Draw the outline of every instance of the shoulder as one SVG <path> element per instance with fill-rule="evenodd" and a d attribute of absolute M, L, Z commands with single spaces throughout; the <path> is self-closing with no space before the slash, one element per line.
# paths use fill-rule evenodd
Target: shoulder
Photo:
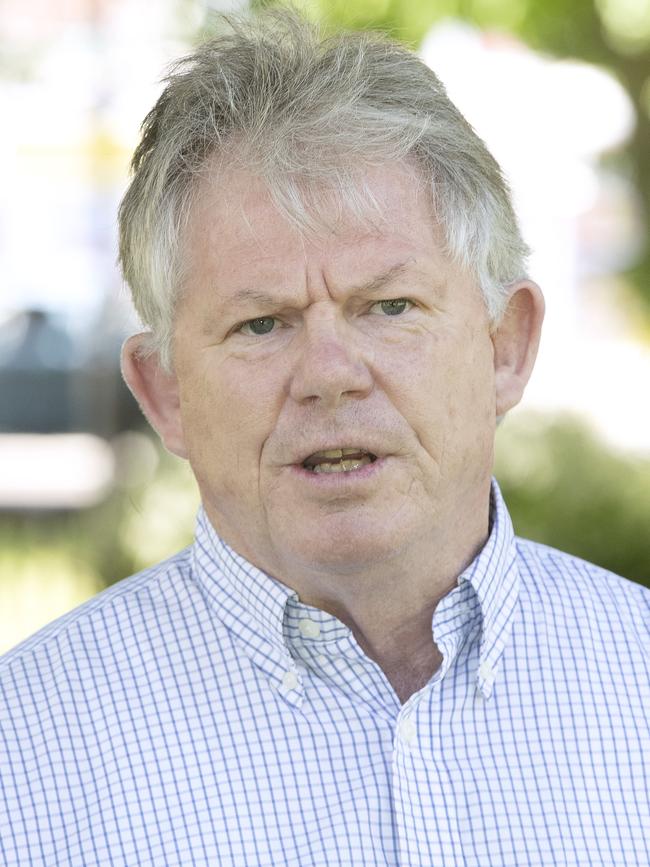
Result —
<path fill-rule="evenodd" d="M 624 636 L 626 640 L 638 641 L 647 649 L 650 645 L 650 589 L 590 562 L 547 545 L 516 537 L 522 601 L 529 604 L 538 614 L 556 623 L 563 620 L 572 626 L 581 626 L 595 634 Z"/>
<path fill-rule="evenodd" d="M 137 621 L 146 619 L 146 612 L 156 599 L 163 599 L 172 587 L 177 588 L 189 579 L 191 548 L 187 547 L 168 559 L 118 582 L 66 614 L 53 621 L 0 657 L 0 683 L 17 670 L 21 670 L 39 660 L 51 659 L 53 655 L 65 655 L 65 648 L 84 646 L 90 651 L 90 645 L 102 645 L 104 636 L 110 640 L 110 623 L 118 619 L 130 629 L 135 630 Z"/>
<path fill-rule="evenodd" d="M 605 597 L 615 602 L 632 602 L 648 609 L 650 605 L 650 589 L 638 583 L 623 577 L 595 564 L 547 545 L 530 540 L 516 537 L 515 541 L 520 571 L 527 577 L 529 583 L 536 586 L 551 586 L 557 589 L 566 588 L 577 594 L 586 593 Z"/>

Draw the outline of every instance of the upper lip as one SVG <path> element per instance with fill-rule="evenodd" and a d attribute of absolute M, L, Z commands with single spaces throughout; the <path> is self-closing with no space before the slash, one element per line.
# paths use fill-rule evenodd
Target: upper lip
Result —
<path fill-rule="evenodd" d="M 342 449 L 353 449 L 356 451 L 368 453 L 378 458 L 384 456 L 379 447 L 369 442 L 362 437 L 357 438 L 352 437 L 333 443 L 321 443 L 306 447 L 301 456 L 297 457 L 295 463 L 302 465 L 308 458 L 317 453 Z"/>

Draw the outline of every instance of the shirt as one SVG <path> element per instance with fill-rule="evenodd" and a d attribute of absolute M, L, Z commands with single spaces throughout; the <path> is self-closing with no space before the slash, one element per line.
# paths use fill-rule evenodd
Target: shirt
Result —
<path fill-rule="evenodd" d="M 200 510 L 194 544 L 165 562 L 117 584 L 15 648 L 0 661 L 0 862 L 5 865 L 238 865 L 393 865 L 451 867 L 650 865 L 650 590 L 555 549 L 517 538 L 496 480 L 491 480 L 490 531 L 484 547 L 434 610 L 431 634 L 444 659 L 429 683 L 401 704 L 382 670 L 361 649 L 349 628 L 331 614 L 301 603 L 296 593 L 249 563 L 222 541 Z"/>

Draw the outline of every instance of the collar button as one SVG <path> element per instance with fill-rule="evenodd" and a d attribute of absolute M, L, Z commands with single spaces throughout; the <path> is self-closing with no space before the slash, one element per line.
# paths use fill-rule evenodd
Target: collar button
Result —
<path fill-rule="evenodd" d="M 304 618 L 299 621 L 298 626 L 300 632 L 303 637 L 314 639 L 318 638 L 320 635 L 320 628 L 316 622 L 308 618 Z"/>
<path fill-rule="evenodd" d="M 282 687 L 283 691 L 289 691 L 294 690 L 298 686 L 299 682 L 297 675 L 292 671 L 287 671 L 284 675 L 282 681 Z"/>

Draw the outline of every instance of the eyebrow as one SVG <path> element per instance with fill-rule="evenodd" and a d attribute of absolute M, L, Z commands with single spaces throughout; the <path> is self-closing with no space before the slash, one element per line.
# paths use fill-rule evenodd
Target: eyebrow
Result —
<path fill-rule="evenodd" d="M 403 262 L 396 264 L 380 274 L 373 277 L 365 283 L 352 287 L 351 291 L 370 295 L 378 293 L 409 271 L 409 266 L 416 262 L 412 257 Z M 284 302 L 275 295 L 256 288 L 243 288 L 234 293 L 227 301 L 227 307 L 232 308 L 240 305 L 255 304 L 267 307 L 279 307 L 284 306 Z"/>

